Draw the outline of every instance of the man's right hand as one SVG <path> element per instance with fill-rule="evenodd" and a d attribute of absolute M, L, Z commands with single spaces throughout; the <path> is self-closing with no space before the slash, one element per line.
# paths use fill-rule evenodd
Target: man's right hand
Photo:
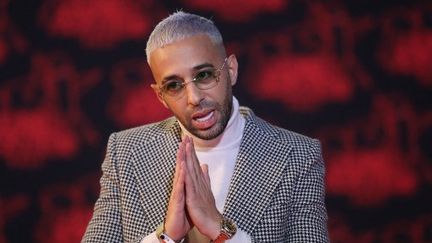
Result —
<path fill-rule="evenodd" d="M 193 226 L 189 220 L 185 209 L 186 205 L 185 182 L 185 167 L 186 145 L 185 141 L 182 141 L 179 146 L 177 153 L 176 164 L 176 168 L 174 177 L 173 188 L 170 199 L 166 218 L 165 223 L 165 232 L 168 236 L 174 240 L 180 240 L 186 236 Z"/>

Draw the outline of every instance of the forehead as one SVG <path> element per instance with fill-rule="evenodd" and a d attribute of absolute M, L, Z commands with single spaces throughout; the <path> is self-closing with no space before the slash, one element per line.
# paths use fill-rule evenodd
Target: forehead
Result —
<path fill-rule="evenodd" d="M 206 63 L 216 63 L 221 56 L 219 48 L 212 43 L 209 37 L 205 35 L 197 35 L 166 45 L 151 52 L 150 61 L 150 67 L 154 77 L 157 82 L 161 80 L 165 77 L 174 75 L 181 76 L 188 75 L 194 67 Z"/>

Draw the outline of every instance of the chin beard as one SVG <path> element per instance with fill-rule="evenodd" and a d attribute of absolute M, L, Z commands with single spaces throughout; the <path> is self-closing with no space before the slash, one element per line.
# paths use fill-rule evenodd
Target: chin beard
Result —
<path fill-rule="evenodd" d="M 207 131 L 202 131 L 194 130 L 190 131 L 191 133 L 192 134 L 197 137 L 204 140 L 211 140 L 218 137 L 220 135 L 224 132 L 227 123 L 225 124 L 224 124 L 219 123 L 214 125 L 216 126 L 212 128 Z"/>
<path fill-rule="evenodd" d="M 198 138 L 205 140 L 211 140 L 216 138 L 222 134 L 225 130 L 228 123 L 231 117 L 232 113 L 233 106 L 232 103 L 232 96 L 229 97 L 231 98 L 227 98 L 223 107 L 226 107 L 226 109 L 221 109 L 222 118 L 220 122 L 217 123 L 211 128 L 206 131 L 201 131 L 194 129 L 191 128 L 191 126 L 187 127 L 185 125 L 185 128 L 189 128 L 191 129 L 187 129 L 190 133 Z"/>

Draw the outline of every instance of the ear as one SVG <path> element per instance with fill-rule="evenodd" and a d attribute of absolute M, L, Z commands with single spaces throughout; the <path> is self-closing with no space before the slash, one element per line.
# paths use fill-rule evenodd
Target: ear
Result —
<path fill-rule="evenodd" d="M 155 94 L 160 102 L 164 105 L 164 107 L 168 109 L 168 106 L 164 100 L 161 93 L 160 93 L 158 85 L 154 84 L 151 84 L 151 87 L 155 93 Z"/>
<path fill-rule="evenodd" d="M 233 54 L 229 56 L 227 62 L 228 70 L 230 77 L 231 82 L 231 86 L 233 86 L 235 85 L 237 81 L 238 69 L 238 63 L 235 55 Z"/>

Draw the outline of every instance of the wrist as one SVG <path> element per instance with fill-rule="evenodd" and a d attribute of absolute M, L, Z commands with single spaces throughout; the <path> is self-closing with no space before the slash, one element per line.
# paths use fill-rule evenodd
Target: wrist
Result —
<path fill-rule="evenodd" d="M 209 233 L 207 235 L 212 241 L 216 239 L 219 235 L 221 230 L 221 222 L 223 219 L 223 215 L 219 214 L 212 222 L 209 229 Z"/>
<path fill-rule="evenodd" d="M 160 242 L 167 243 L 181 243 L 184 241 L 184 237 L 177 239 L 179 238 L 171 237 L 172 236 L 168 233 L 170 232 L 166 232 L 165 227 L 165 222 L 162 222 L 158 227 L 156 230 L 156 235 Z"/>

